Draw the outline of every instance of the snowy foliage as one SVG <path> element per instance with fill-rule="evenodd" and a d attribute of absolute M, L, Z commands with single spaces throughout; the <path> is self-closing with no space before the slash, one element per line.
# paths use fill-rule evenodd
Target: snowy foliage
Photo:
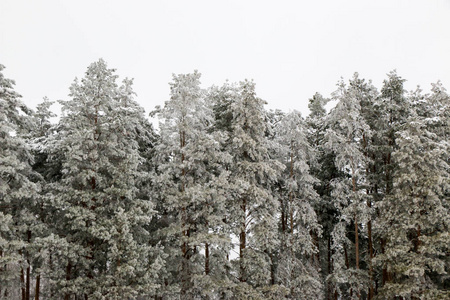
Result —
<path fill-rule="evenodd" d="M 60 102 L 63 110 L 58 123 L 54 124 L 53 101 L 46 98 L 33 110 L 27 108 L 14 88 L 14 81 L 4 77 L 0 64 L 0 299 L 157 299 L 448 299 L 450 282 L 448 254 L 450 250 L 449 160 L 450 96 L 440 82 L 431 85 L 431 92 L 424 95 L 419 87 L 408 93 L 403 89 L 404 80 L 395 71 L 389 72 L 380 91 L 356 73 L 346 84 L 342 79 L 329 100 L 317 92 L 309 101 L 310 114 L 305 120 L 299 112 L 265 111 L 265 101 L 257 96 L 255 82 L 247 80 L 204 88 L 200 86 L 200 72 L 174 75 L 170 84 L 170 100 L 150 114 L 161 121 L 156 132 L 135 99 L 132 78 L 118 83 L 118 75 L 101 59 L 89 66 L 82 80 L 76 79 L 70 88 L 69 100 Z M 326 104 L 331 100 L 337 105 L 328 112 Z"/>

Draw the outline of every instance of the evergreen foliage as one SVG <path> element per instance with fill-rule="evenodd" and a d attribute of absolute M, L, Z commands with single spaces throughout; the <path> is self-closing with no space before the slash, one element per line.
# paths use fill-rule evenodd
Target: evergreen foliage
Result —
<path fill-rule="evenodd" d="M 157 171 L 154 181 L 159 193 L 165 218 L 169 220 L 161 230 L 164 237 L 165 248 L 168 255 L 169 267 L 166 277 L 167 286 L 161 297 L 177 291 L 182 299 L 195 299 L 199 297 L 213 297 L 214 293 L 229 280 L 226 273 L 227 257 L 230 240 L 224 221 L 226 213 L 226 203 L 225 188 L 228 178 L 228 172 L 221 167 L 230 161 L 230 156 L 221 151 L 221 134 L 211 131 L 213 124 L 213 111 L 206 101 L 205 93 L 200 87 L 200 74 L 195 72 L 191 74 L 174 75 L 171 85 L 171 98 L 159 112 L 160 124 L 160 139 L 156 149 L 156 159 Z"/>
<path fill-rule="evenodd" d="M 450 236 L 449 171 L 450 96 L 440 82 L 431 85 L 431 92 L 424 95 L 419 87 L 408 93 L 403 88 L 405 80 L 394 71 L 388 73 L 380 91 L 356 73 L 346 84 L 342 78 L 332 96 L 335 106 L 327 113 L 327 99 L 317 92 L 309 101 L 310 115 L 305 119 L 297 112 L 266 111 L 264 101 L 257 96 L 255 82 L 247 80 L 204 89 L 200 85 L 200 72 L 174 75 L 170 84 L 170 100 L 150 114 L 161 121 L 156 132 L 135 99 L 133 80 L 125 79 L 119 84 L 117 74 L 101 59 L 89 66 L 82 80 L 76 79 L 70 88 L 69 101 L 60 101 L 62 112 L 57 123 L 51 100 L 45 98 L 33 111 L 25 106 L 14 87 L 14 81 L 6 78 L 0 64 L 0 299 L 157 299 L 449 299 Z"/>
<path fill-rule="evenodd" d="M 381 297 L 398 297 L 409 298 L 442 299 L 449 297 L 449 292 L 445 290 L 449 268 L 447 255 L 449 251 L 450 240 L 449 235 L 450 216 L 448 206 L 449 172 L 448 157 L 449 149 L 448 140 L 444 140 L 433 131 L 441 131 L 441 122 L 446 120 L 430 112 L 435 108 L 433 104 L 439 94 L 448 100 L 444 90 L 435 87 L 433 95 L 422 100 L 429 104 L 417 107 L 427 110 L 412 111 L 408 119 L 396 135 L 396 142 L 399 148 L 392 153 L 396 167 L 393 171 L 394 180 L 392 193 L 382 202 L 381 209 L 383 213 L 381 221 L 386 231 L 386 252 L 376 259 L 385 265 L 390 277 L 379 293 Z M 443 112 L 447 109 L 445 105 L 438 111 Z"/>
<path fill-rule="evenodd" d="M 121 87 L 117 86 L 113 69 L 108 69 L 104 61 L 100 60 L 89 66 L 85 76 L 81 81 L 75 80 L 70 89 L 72 100 L 61 102 L 64 113 L 60 121 L 62 125 L 55 137 L 58 149 L 63 149 L 62 159 L 61 180 L 52 183 L 51 193 L 47 198 L 59 220 L 56 232 L 59 241 L 55 244 L 58 254 L 51 258 L 59 263 L 56 267 L 66 276 L 52 279 L 57 287 L 56 293 L 69 300 L 72 294 L 85 295 L 93 299 L 133 297 L 139 294 L 152 294 L 156 287 L 155 276 L 161 265 L 154 248 L 148 245 L 149 233 L 143 227 L 149 223 L 154 212 L 152 202 L 136 197 L 140 178 L 145 178 L 145 173 L 138 168 L 143 159 L 140 155 L 136 136 L 138 127 L 143 118 L 143 110 L 134 102 L 131 86 L 132 81 L 126 79 Z"/>
<path fill-rule="evenodd" d="M 306 125 L 299 112 L 294 111 L 284 116 L 280 121 L 276 129 L 278 146 L 280 145 L 281 162 L 286 166 L 284 174 L 284 187 L 281 197 L 281 226 L 282 230 L 281 237 L 280 258 L 278 262 L 278 280 L 290 291 L 288 295 L 289 299 L 309 299 L 315 297 L 322 297 L 323 288 L 319 273 L 318 246 L 318 240 L 321 235 L 321 227 L 318 223 L 314 207 L 319 201 L 319 196 L 314 189 L 314 184 L 319 181 L 311 175 L 309 165 L 315 163 L 316 153 L 307 140 Z"/>
<path fill-rule="evenodd" d="M 30 147 L 23 135 L 31 129 L 31 112 L 20 99 L 22 97 L 14 89 L 15 82 L 3 75 L 4 66 L 0 64 L 0 191 L 0 298 L 14 297 L 14 289 L 20 289 L 23 296 L 27 291 L 26 287 L 30 284 L 29 279 L 31 248 L 31 232 L 38 221 L 33 212 L 37 204 L 36 196 L 40 189 L 36 176 L 31 167 L 33 159 Z M 20 277 L 20 282 L 16 281 Z"/>

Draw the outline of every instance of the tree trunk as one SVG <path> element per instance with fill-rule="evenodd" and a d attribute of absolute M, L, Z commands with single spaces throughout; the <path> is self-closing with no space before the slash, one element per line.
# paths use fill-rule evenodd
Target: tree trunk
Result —
<path fill-rule="evenodd" d="M 66 281 L 69 281 L 71 278 L 71 272 L 72 266 L 70 262 L 71 261 L 69 261 L 66 267 Z M 70 294 L 66 292 L 65 297 L 64 295 L 64 300 L 70 300 Z"/>
<path fill-rule="evenodd" d="M 25 298 L 26 300 L 30 300 L 30 279 L 31 281 L 30 275 L 30 271 L 31 267 L 30 264 L 29 255 L 28 251 L 26 251 L 27 259 L 26 279 L 26 285 Z M 31 232 L 29 229 L 27 232 L 27 238 L 28 244 L 30 244 L 31 238 Z"/>
<path fill-rule="evenodd" d="M 240 243 L 240 250 L 239 254 L 240 260 L 240 276 L 239 278 L 240 282 L 246 282 L 245 268 L 244 263 L 244 253 L 246 246 L 246 198 L 244 197 L 242 201 L 241 209 L 243 214 L 243 219 L 241 224 Z"/>
<path fill-rule="evenodd" d="M 209 262 L 209 244 L 207 243 L 205 243 L 205 274 L 208 275 L 210 271 Z"/>
<path fill-rule="evenodd" d="M 187 270 L 188 266 L 187 265 L 187 251 L 188 253 L 186 240 L 187 238 L 187 233 L 185 229 L 186 225 L 186 209 L 187 208 L 183 207 L 182 212 L 182 220 L 183 218 L 182 225 L 182 240 L 183 238 L 181 249 L 182 255 L 181 260 L 182 258 L 181 267 L 182 267 L 181 274 L 181 295 L 183 295 L 184 296 L 187 290 L 187 275 L 188 277 Z"/>
<path fill-rule="evenodd" d="M 369 285 L 368 300 L 372 300 L 374 296 L 373 276 L 373 266 L 372 261 L 374 256 L 373 253 L 372 234 L 372 225 L 371 220 L 369 220 L 367 225 L 368 229 L 368 241 L 369 261 Z"/>
<path fill-rule="evenodd" d="M 331 253 L 331 234 L 328 238 L 328 247 L 327 251 L 328 257 L 327 256 L 328 264 L 328 273 L 326 277 L 331 274 L 332 270 Z M 327 283 L 328 287 L 328 294 L 327 299 L 331 299 L 332 291 L 332 287 L 330 282 Z"/>
<path fill-rule="evenodd" d="M 50 250 L 49 259 L 49 265 L 50 273 L 53 273 L 53 263 L 51 251 Z M 50 290 L 50 298 L 53 299 L 54 297 L 54 290 L 53 285 L 51 285 L 49 286 Z"/>
<path fill-rule="evenodd" d="M 283 199 L 280 199 L 281 215 L 282 234 L 284 235 L 286 231 L 286 223 L 285 208 L 286 210 Z"/>
<path fill-rule="evenodd" d="M 26 296 L 25 279 L 25 272 L 23 268 L 21 268 L 20 275 L 21 292 L 21 294 L 22 300 L 26 300 Z M 20 254 L 22 254 L 21 251 Z"/>
<path fill-rule="evenodd" d="M 35 294 L 35 300 L 39 300 L 40 294 L 40 275 L 39 273 L 36 277 L 36 281 Z"/>
<path fill-rule="evenodd" d="M 354 218 L 355 228 L 355 263 L 357 271 L 359 268 L 359 245 L 358 230 L 358 226 L 356 213 Z"/>
<path fill-rule="evenodd" d="M 29 260 L 27 259 L 28 266 L 26 270 L 26 280 L 25 298 L 26 300 L 30 300 L 30 269 Z"/>
<path fill-rule="evenodd" d="M 359 245 L 358 230 L 358 226 L 356 212 L 355 214 L 354 222 L 355 224 L 355 260 L 356 270 L 359 270 Z M 357 293 L 357 295 L 360 300 L 360 292 L 358 288 Z"/>
<path fill-rule="evenodd" d="M 273 252 L 270 253 L 271 265 L 271 284 L 274 285 L 275 285 L 275 268 L 274 257 Z"/>

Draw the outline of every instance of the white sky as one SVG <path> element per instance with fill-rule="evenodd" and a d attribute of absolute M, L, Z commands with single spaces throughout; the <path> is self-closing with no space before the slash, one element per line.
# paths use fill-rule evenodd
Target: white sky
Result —
<path fill-rule="evenodd" d="M 356 70 L 363 78 L 371 79 L 379 89 L 389 70 L 397 69 L 399 75 L 408 80 L 405 87 L 410 90 L 419 85 L 428 92 L 430 84 L 440 79 L 446 88 L 450 90 L 450 0 L 416 0 L 300 1 L 225 1 L 145 1 L 87 0 L 67 1 L 45 0 L 0 0 L 0 63 L 6 66 L 4 75 L 16 81 L 16 91 L 22 94 L 26 104 L 33 108 L 46 95 L 52 100 L 68 99 L 69 87 L 75 77 L 82 78 L 88 65 L 102 57 L 108 62 L 108 66 L 117 69 L 118 76 L 135 78 L 134 90 L 138 93 L 137 100 L 148 112 L 169 98 L 169 84 L 172 73 L 187 73 L 197 69 L 202 73 L 202 86 L 222 85 L 226 79 L 235 82 L 246 78 L 255 80 L 258 95 L 269 103 L 268 108 L 279 108 L 286 111 L 297 109 L 306 114 L 308 99 L 317 91 L 328 97 L 341 76 L 347 81 Z"/>

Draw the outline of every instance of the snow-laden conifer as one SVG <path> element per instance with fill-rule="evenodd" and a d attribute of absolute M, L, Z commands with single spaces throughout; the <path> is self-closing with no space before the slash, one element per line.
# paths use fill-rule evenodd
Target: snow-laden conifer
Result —
<path fill-rule="evenodd" d="M 449 150 L 448 140 L 444 140 L 437 132 L 442 132 L 441 122 L 445 123 L 449 120 L 440 117 L 448 108 L 448 101 L 438 105 L 443 110 L 435 110 L 438 98 L 449 100 L 444 91 L 437 86 L 433 86 L 433 94 L 428 97 L 422 95 L 417 90 L 411 94 L 410 98 L 416 109 L 411 111 L 409 117 L 396 134 L 396 143 L 398 147 L 392 154 L 392 159 L 394 164 L 392 192 L 379 204 L 379 208 L 382 213 L 379 226 L 385 237 L 385 251 L 375 260 L 387 269 L 388 279 L 380 291 L 380 297 L 387 298 L 400 297 L 404 299 L 444 299 L 450 295 L 445 288 L 449 273 L 448 256 L 450 241 L 449 231 L 450 219 L 448 202 L 449 176 L 448 154 Z"/>
<path fill-rule="evenodd" d="M 228 184 L 228 172 L 221 167 L 230 161 L 230 157 L 221 150 L 222 139 L 220 134 L 212 131 L 214 119 L 212 109 L 208 103 L 204 91 L 200 87 L 200 73 L 174 75 L 170 84 L 171 97 L 159 111 L 160 125 L 160 138 L 156 150 L 156 159 L 157 171 L 155 179 L 155 186 L 160 193 L 164 218 L 171 220 L 163 230 L 163 237 L 169 257 L 166 278 L 168 285 L 160 294 L 169 297 L 171 293 L 179 294 L 182 299 L 192 299 L 196 297 L 215 297 L 219 288 L 226 288 L 228 279 L 223 268 L 227 263 L 227 251 L 230 240 L 224 226 L 226 202 L 224 187 Z"/>
<path fill-rule="evenodd" d="M 338 177 L 342 176 L 342 172 L 337 169 L 335 160 L 336 154 L 325 147 L 326 140 L 325 133 L 331 124 L 327 124 L 327 112 L 325 105 L 331 100 L 323 97 L 320 93 L 315 93 L 309 101 L 308 107 L 311 111 L 306 120 L 308 139 L 315 151 L 317 156 L 316 163 L 311 165 L 311 174 L 319 180 L 314 186 L 320 197 L 320 201 L 314 205 L 319 223 L 322 227 L 322 237 L 318 242 L 320 252 L 317 254 L 320 258 L 323 282 L 327 276 L 333 272 L 332 253 L 332 232 L 337 222 L 338 212 L 333 202 L 331 182 L 335 181 Z M 325 291 L 326 298 L 329 299 L 334 293 L 334 289 L 331 282 L 328 281 Z"/>
<path fill-rule="evenodd" d="M 285 115 L 280 121 L 276 129 L 277 138 L 275 140 L 280 147 L 279 153 L 281 161 L 286 167 L 283 174 L 285 187 L 281 196 L 282 220 L 282 226 L 281 246 L 277 268 L 277 280 L 289 290 L 289 299 L 306 299 L 315 298 L 320 299 L 322 295 L 322 286 L 319 263 L 317 259 L 318 249 L 317 240 L 321 235 L 321 228 L 317 221 L 314 205 L 320 200 L 313 186 L 318 181 L 310 173 L 309 165 L 315 161 L 316 157 L 315 152 L 307 140 L 307 135 L 304 121 L 299 112 L 294 111 Z"/>
<path fill-rule="evenodd" d="M 360 223 L 366 223 L 370 218 L 370 209 L 367 205 L 367 196 L 364 188 L 367 183 L 366 172 L 369 160 L 365 153 L 368 141 L 372 133 L 361 112 L 361 106 L 364 100 L 376 97 L 376 91 L 370 82 L 366 83 L 356 72 L 348 87 L 342 80 L 338 85 L 338 89 L 333 93 L 333 97 L 338 101 L 337 106 L 329 113 L 328 122 L 330 127 L 325 134 L 327 141 L 325 146 L 334 153 L 336 166 L 347 176 L 334 181 L 333 197 L 335 206 L 339 212 L 340 223 L 336 225 L 333 244 L 335 265 L 334 272 L 329 279 L 337 285 L 344 283 L 347 290 L 343 290 L 339 288 L 339 292 L 359 298 L 367 285 L 367 273 L 361 269 L 360 238 Z M 346 237 L 346 230 L 342 230 L 349 225 L 354 225 L 354 266 L 350 267 L 348 250 L 350 246 Z M 345 266 L 336 264 L 345 262 Z"/>
<path fill-rule="evenodd" d="M 242 291 L 250 292 L 249 287 L 260 288 L 271 285 L 272 263 L 271 255 L 278 247 L 276 211 L 278 207 L 278 202 L 271 194 L 271 183 L 275 182 L 283 166 L 270 158 L 268 140 L 266 136 L 267 130 L 266 113 L 264 109 L 265 102 L 256 96 L 254 81 L 246 80 L 228 91 L 229 100 L 227 101 L 222 115 L 230 118 L 230 122 L 226 129 L 228 133 L 228 142 L 225 149 L 232 157 L 232 161 L 227 167 L 230 172 L 230 180 L 228 197 L 230 212 L 227 222 L 232 226 L 234 235 L 239 242 L 239 257 L 233 261 L 236 267 L 235 274 L 240 283 L 235 290 L 237 298 Z"/>
<path fill-rule="evenodd" d="M 33 209 L 36 204 L 39 185 L 35 183 L 36 177 L 31 167 L 33 160 L 30 148 L 23 136 L 31 129 L 31 112 L 21 100 L 21 96 L 14 90 L 14 81 L 4 77 L 3 72 L 4 66 L 0 64 L 0 191 L 0 298 L 7 298 L 14 297 L 14 290 L 18 291 L 20 289 L 23 297 L 29 295 L 30 277 L 30 239 L 32 227 L 36 219 L 33 213 Z"/>
<path fill-rule="evenodd" d="M 89 66 L 84 78 L 80 81 L 76 80 L 70 88 L 70 101 L 61 101 L 63 112 L 60 129 L 55 138 L 57 147 L 63 152 L 62 165 L 62 177 L 60 181 L 53 183 L 53 195 L 50 202 L 60 219 L 57 233 L 65 242 L 54 247 L 60 247 L 58 256 L 53 259 L 64 268 L 64 277 L 53 278 L 60 296 L 68 299 L 73 295 L 84 296 L 90 299 L 111 299 L 134 298 L 138 295 L 153 294 L 156 287 L 155 278 L 161 264 L 155 249 L 148 245 L 149 235 L 145 228 L 154 213 L 151 202 L 137 197 L 139 181 L 141 177 L 146 177 L 138 167 L 142 162 L 136 137 L 136 130 L 143 118 L 143 109 L 133 100 L 132 81 L 126 79 L 120 87 L 116 84 L 117 76 L 114 69 L 109 69 L 102 59 Z"/>

